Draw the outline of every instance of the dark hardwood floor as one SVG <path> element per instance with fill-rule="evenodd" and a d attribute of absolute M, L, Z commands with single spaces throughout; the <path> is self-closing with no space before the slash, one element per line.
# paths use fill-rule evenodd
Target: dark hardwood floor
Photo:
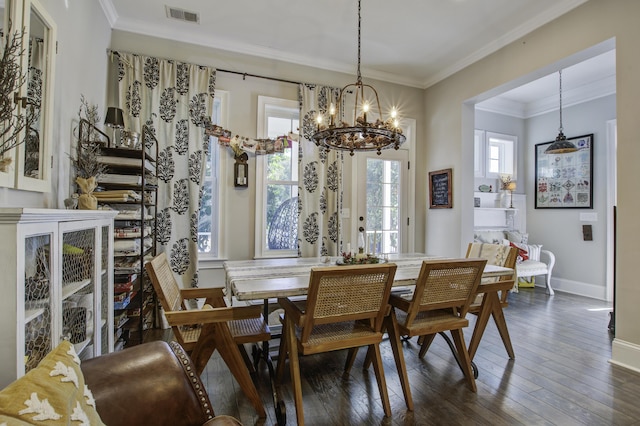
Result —
<path fill-rule="evenodd" d="M 489 323 L 475 359 L 479 372 L 476 395 L 465 385 L 463 377 L 443 339 L 438 336 L 423 361 L 417 357 L 416 339 L 404 342 L 404 350 L 415 407 L 413 412 L 407 411 L 388 341 L 382 344 L 386 378 L 393 416 L 385 419 L 372 369 L 365 371 L 361 368 L 365 353 L 362 349 L 350 376 L 342 377 L 342 371 L 346 353 L 338 352 L 301 358 L 305 420 L 310 425 L 561 425 L 640 425 L 640 375 L 609 364 L 612 337 L 608 331 L 610 304 L 558 292 L 554 297 L 547 296 L 543 289 L 521 289 L 520 293 L 511 294 L 505 314 L 516 355 L 516 360 L 509 360 L 494 324 Z M 202 376 L 216 413 L 235 416 L 246 425 L 276 425 L 268 377 L 268 370 L 263 362 L 260 366 L 258 384 L 268 415 L 267 420 L 260 420 L 218 355 L 214 354 Z M 295 425 L 295 411 L 287 368 L 285 380 L 280 389 L 287 409 L 287 424 Z M 464 335 L 468 342 L 471 332 L 470 327 Z M 278 340 L 273 340 L 272 348 L 277 347 Z M 476 319 L 470 316 L 471 326 Z"/>

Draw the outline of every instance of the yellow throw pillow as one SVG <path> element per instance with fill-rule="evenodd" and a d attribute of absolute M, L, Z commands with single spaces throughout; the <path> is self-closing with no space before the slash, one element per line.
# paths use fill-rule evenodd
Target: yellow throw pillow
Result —
<path fill-rule="evenodd" d="M 80 360 L 77 356 L 73 344 L 66 340 L 61 343 L 40 362 L 38 366 L 0 392 L 0 424 L 6 421 L 7 425 L 35 424 L 40 425 L 78 425 L 85 426 L 104 425 L 96 411 L 94 398 L 90 390 L 86 386 L 80 366 Z"/>

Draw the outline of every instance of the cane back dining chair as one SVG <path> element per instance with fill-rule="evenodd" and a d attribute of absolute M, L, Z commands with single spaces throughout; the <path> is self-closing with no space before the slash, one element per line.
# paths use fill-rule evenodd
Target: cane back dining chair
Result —
<path fill-rule="evenodd" d="M 218 350 L 221 356 L 261 418 L 267 417 L 264 406 L 250 375 L 253 367 L 244 347 L 245 343 L 256 343 L 266 341 L 271 338 L 270 330 L 262 315 L 260 306 L 227 307 L 222 290 L 218 288 L 197 288 L 181 289 L 176 281 L 165 253 L 161 253 L 146 264 L 145 267 L 162 306 L 167 321 L 171 326 L 175 338 L 189 354 L 195 366 L 197 375 L 201 374 L 214 351 Z M 186 300 L 205 298 L 205 304 L 202 309 L 187 309 Z"/>
<path fill-rule="evenodd" d="M 479 243 L 469 243 L 466 255 L 466 258 L 478 258 L 487 259 L 487 264 L 506 267 L 514 270 L 513 276 L 506 276 L 483 278 L 481 282 L 511 281 L 515 284 L 516 276 L 516 264 L 518 252 L 518 248 L 501 244 Z M 484 299 L 484 295 L 480 294 L 474 301 L 469 308 L 469 313 L 476 315 L 489 315 L 489 312 L 493 318 L 507 352 L 511 359 L 515 359 L 515 354 L 511 342 L 505 318 L 502 309 L 508 306 L 508 290 L 501 290 L 500 295 L 499 302 Z M 500 307 L 491 307 L 491 309 L 482 310 L 482 303 L 499 303 Z M 469 347 L 470 356 L 472 360 L 478 347 Z M 479 319 L 478 324 L 486 325 L 488 318 Z M 474 330 L 474 334 L 484 332 L 484 326 L 480 330 L 477 326 Z M 475 342 L 478 339 L 471 339 Z"/>
<path fill-rule="evenodd" d="M 276 377 L 281 383 L 284 372 L 285 361 L 288 357 L 298 425 L 304 425 L 303 405 L 299 355 L 308 355 L 357 347 L 368 346 L 372 356 L 372 360 L 385 415 L 390 417 L 391 411 L 379 345 L 383 336 L 382 330 L 384 318 L 389 312 L 388 300 L 397 265 L 391 263 L 380 265 L 358 265 L 323 267 L 311 268 L 307 300 L 295 302 L 287 298 L 279 298 L 278 302 L 284 310 L 283 329 L 283 336 L 280 343 Z"/>
<path fill-rule="evenodd" d="M 423 261 L 422 266 L 413 293 L 409 295 L 390 295 L 392 310 L 387 320 L 387 327 L 402 387 L 408 406 L 411 396 L 404 357 L 398 336 L 424 336 L 419 355 L 421 358 L 437 333 L 450 331 L 455 344 L 457 359 L 470 389 L 476 393 L 476 386 L 469 356 L 464 339 L 463 330 L 469 323 L 465 316 L 474 297 L 487 261 L 483 259 L 454 259 L 438 261 Z"/>

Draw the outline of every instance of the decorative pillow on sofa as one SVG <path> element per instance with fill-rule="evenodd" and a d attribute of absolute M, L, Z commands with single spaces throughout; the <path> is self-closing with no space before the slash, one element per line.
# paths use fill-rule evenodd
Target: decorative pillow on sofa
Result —
<path fill-rule="evenodd" d="M 84 379 L 80 366 L 80 360 L 77 356 L 73 344 L 66 340 L 61 343 L 40 362 L 37 367 L 31 370 L 24 376 L 12 383 L 0 392 L 0 425 L 4 420 L 9 425 L 33 424 L 38 425 L 78 425 L 83 426 L 104 425 L 95 408 L 95 402 L 92 394 L 85 384 Z"/>
<path fill-rule="evenodd" d="M 483 230 L 481 231 L 476 231 L 474 234 L 474 241 L 477 242 L 487 243 L 494 244 L 501 244 L 505 236 L 505 232 L 501 230 Z"/>
<path fill-rule="evenodd" d="M 517 244 L 513 242 L 510 241 L 509 245 L 518 249 L 518 254 L 516 259 L 516 263 L 521 263 L 524 261 L 529 259 L 528 250 L 528 246 L 524 244 Z"/>
<path fill-rule="evenodd" d="M 518 243 L 528 244 L 528 233 L 522 233 L 518 231 L 506 231 L 507 239 L 511 241 L 511 242 Z"/>

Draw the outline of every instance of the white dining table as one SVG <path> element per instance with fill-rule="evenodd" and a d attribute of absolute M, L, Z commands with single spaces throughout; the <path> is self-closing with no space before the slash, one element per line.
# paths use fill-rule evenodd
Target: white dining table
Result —
<path fill-rule="evenodd" d="M 315 267 L 336 265 L 338 257 L 310 257 L 308 258 L 292 258 L 228 261 L 224 263 L 226 278 L 227 294 L 239 301 L 263 300 L 265 307 L 265 319 L 268 315 L 268 301 L 282 297 L 306 296 L 311 268 Z M 510 358 L 514 359 L 515 355 L 512 349 L 499 297 L 500 292 L 510 290 L 513 281 L 483 280 L 476 292 L 484 295 L 481 307 L 469 345 L 469 353 L 472 360 L 474 357 L 490 316 L 504 324 L 505 338 Z M 442 260 L 446 257 L 417 253 L 390 254 L 383 261 L 394 262 L 397 266 L 393 285 L 395 289 L 414 285 L 424 260 Z M 483 272 L 483 278 L 513 276 L 514 269 L 487 264 Z"/>
<path fill-rule="evenodd" d="M 310 273 L 312 267 L 328 266 L 336 265 L 338 258 L 334 257 L 311 257 L 309 258 L 292 258 L 228 261 L 224 262 L 227 294 L 231 295 L 240 301 L 261 300 L 306 295 Z M 390 254 L 385 261 L 395 263 L 397 267 L 394 282 L 394 287 L 409 286 L 415 284 L 423 261 L 445 259 L 441 256 L 437 256 L 420 253 Z M 513 274 L 513 269 L 490 265 L 486 265 L 482 278 L 509 275 Z"/>

